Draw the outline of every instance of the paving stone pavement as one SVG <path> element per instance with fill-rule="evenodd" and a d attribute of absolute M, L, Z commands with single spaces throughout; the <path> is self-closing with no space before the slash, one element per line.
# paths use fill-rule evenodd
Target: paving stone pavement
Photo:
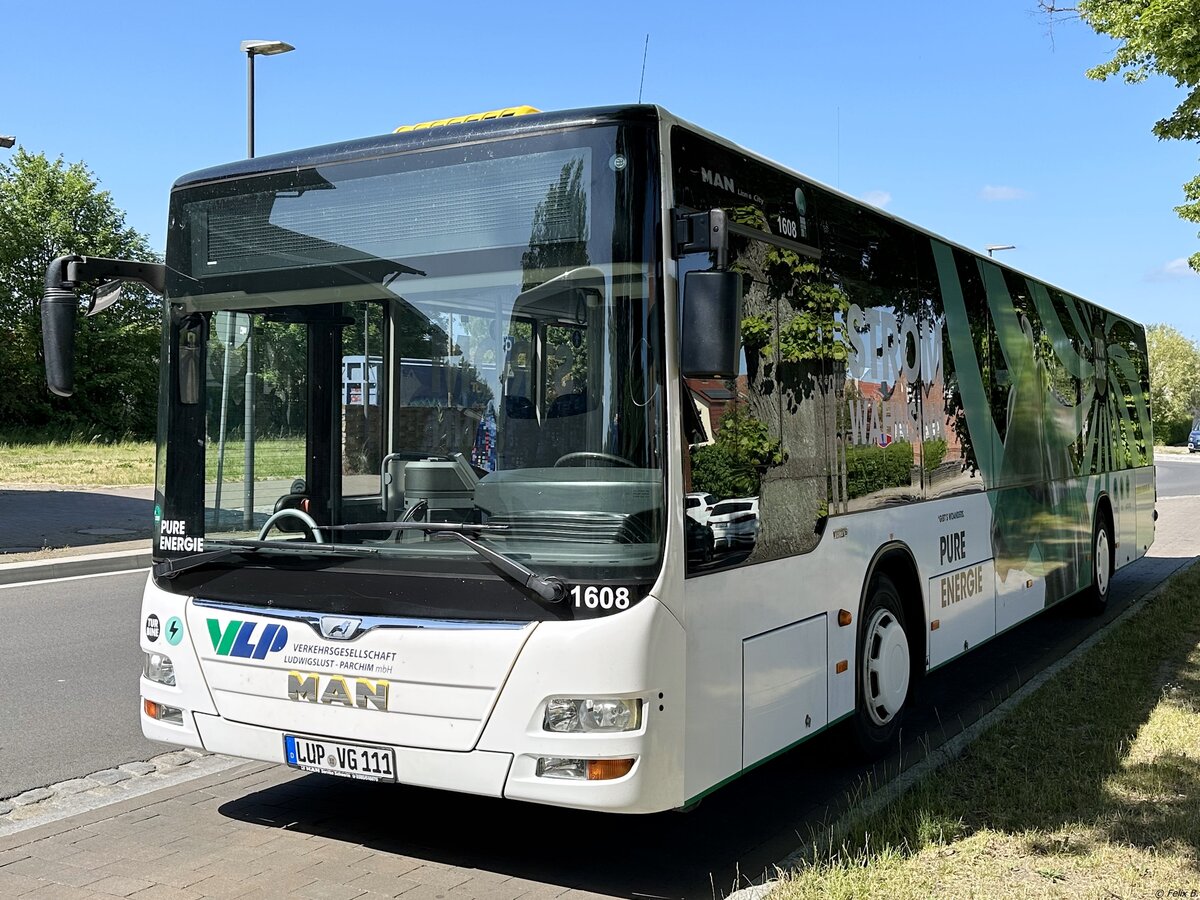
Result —
<path fill-rule="evenodd" d="M 204 898 L 307 898 L 311 900 L 356 900 L 403 896 L 412 900 L 542 900 L 547 897 L 574 900 L 604 896 L 563 886 L 379 851 L 335 837 L 292 828 L 294 817 L 288 807 L 288 783 L 310 776 L 264 763 L 242 763 L 231 769 L 0 838 L 0 896 L 36 900 L 78 900 L 119 897 L 141 900 L 200 900 Z M 236 816 L 220 815 L 219 809 L 235 805 Z"/>

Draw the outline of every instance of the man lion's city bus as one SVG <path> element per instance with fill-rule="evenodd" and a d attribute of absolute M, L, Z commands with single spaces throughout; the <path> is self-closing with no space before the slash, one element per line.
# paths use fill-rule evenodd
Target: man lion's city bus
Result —
<path fill-rule="evenodd" d="M 646 812 L 686 806 L 750 769 L 840 722 L 846 740 L 876 755 L 892 747 L 920 677 L 1068 597 L 1102 609 L 1114 571 L 1145 554 L 1153 539 L 1155 493 L 1145 334 L 1139 325 L 803 177 L 650 105 L 540 113 L 525 107 L 406 128 L 394 134 L 231 163 L 180 178 L 171 194 L 165 266 L 67 256 L 50 266 L 44 310 L 50 387 L 69 395 L 76 290 L 103 278 L 143 281 L 165 297 L 153 563 L 141 610 L 142 726 L 147 738 L 316 772 L 598 810 Z"/>

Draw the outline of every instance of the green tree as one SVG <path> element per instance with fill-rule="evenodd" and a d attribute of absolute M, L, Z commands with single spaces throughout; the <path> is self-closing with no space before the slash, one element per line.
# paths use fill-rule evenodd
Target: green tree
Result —
<path fill-rule="evenodd" d="M 79 321 L 76 346 L 76 395 L 68 400 L 51 397 L 45 385 L 41 339 L 40 304 L 48 263 L 65 253 L 156 261 L 146 238 L 126 225 L 124 214 L 82 162 L 71 163 L 18 149 L 8 162 L 0 164 L 0 334 L 0 368 L 6 383 L 0 394 L 0 427 L 14 427 L 59 433 L 72 431 L 105 438 L 125 435 L 152 436 L 155 425 L 161 304 L 140 289 L 128 289 L 127 299 L 105 314 Z"/>
<path fill-rule="evenodd" d="M 1200 0 L 1080 0 L 1075 7 L 1058 6 L 1051 0 L 1041 0 L 1039 7 L 1052 16 L 1075 13 L 1098 33 L 1106 35 L 1121 42 L 1111 60 L 1088 70 L 1087 76 L 1099 80 L 1121 74 L 1127 83 L 1139 83 L 1154 75 L 1166 75 L 1187 92 L 1184 99 L 1171 114 L 1155 122 L 1152 132 L 1161 139 L 1200 141 Z M 1174 209 L 1184 220 L 1200 223 L 1200 175 L 1183 185 L 1186 203 Z M 1200 271 L 1200 253 L 1194 253 L 1189 260 L 1192 269 Z"/>
<path fill-rule="evenodd" d="M 528 248 L 522 255 L 522 267 L 524 271 L 524 289 L 528 290 L 556 274 L 555 270 L 589 265 L 585 236 L 588 211 L 586 194 L 583 181 L 583 159 L 576 159 L 563 166 L 558 181 L 549 188 L 545 200 L 539 202 L 534 212 L 532 231 Z"/>
<path fill-rule="evenodd" d="M 1146 334 L 1150 370 L 1152 426 L 1156 442 L 1163 444 L 1178 444 L 1186 440 L 1193 416 L 1200 407 L 1200 348 L 1176 329 L 1164 323 L 1148 326 Z"/>

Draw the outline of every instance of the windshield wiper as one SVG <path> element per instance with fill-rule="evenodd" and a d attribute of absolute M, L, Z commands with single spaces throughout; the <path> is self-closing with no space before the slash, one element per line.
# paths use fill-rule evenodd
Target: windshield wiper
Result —
<path fill-rule="evenodd" d="M 376 522 L 334 526 L 319 526 L 320 530 L 334 531 L 369 530 L 408 531 L 421 531 L 429 534 L 451 536 L 469 547 L 504 573 L 548 602 L 559 603 L 566 595 L 566 585 L 555 576 L 543 576 L 510 558 L 495 551 L 468 535 L 476 533 L 501 533 L 508 530 L 508 526 L 464 523 Z"/>
<path fill-rule="evenodd" d="M 152 575 L 155 579 L 164 578 L 172 578 L 184 571 L 231 557 L 240 553 L 256 553 L 256 548 L 251 547 L 231 546 L 203 552 L 179 558 L 168 559 L 152 565 Z"/>
<path fill-rule="evenodd" d="M 224 546 L 181 558 L 167 559 L 152 566 L 153 578 L 172 578 L 185 571 L 220 561 L 239 554 L 255 554 L 264 550 L 288 553 L 313 554 L 352 557 L 375 554 L 379 552 L 376 548 L 347 547 L 343 545 L 321 544 L 297 541 L 268 541 L 232 539 L 219 542 Z"/>

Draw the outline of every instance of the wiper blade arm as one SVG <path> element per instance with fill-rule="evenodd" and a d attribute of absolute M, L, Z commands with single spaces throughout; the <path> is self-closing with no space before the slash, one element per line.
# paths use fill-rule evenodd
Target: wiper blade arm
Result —
<path fill-rule="evenodd" d="M 183 557 L 164 560 L 152 566 L 152 575 L 155 579 L 166 578 L 172 578 L 185 571 L 204 565 L 222 560 L 241 553 L 255 553 L 258 548 L 241 546 L 229 546 Z"/>
<path fill-rule="evenodd" d="M 450 536 L 465 544 L 504 573 L 535 593 L 547 602 L 558 603 L 566 596 L 566 585 L 555 576 L 544 576 L 534 572 L 520 563 L 491 549 L 469 536 L 469 534 L 506 532 L 509 526 L 468 523 L 377 522 L 335 526 L 320 526 L 321 530 L 335 531 L 354 530 L 419 531 L 429 534 Z"/>
<path fill-rule="evenodd" d="M 556 577 L 539 575 L 521 564 L 487 547 L 461 531 L 442 529 L 440 533 L 464 543 L 478 554 L 524 586 L 532 590 L 548 602 L 559 603 L 566 595 L 566 585 Z"/>
<path fill-rule="evenodd" d="M 543 600 L 556 604 L 566 596 L 566 585 L 552 575 L 542 575 L 484 545 L 467 535 L 472 534 L 506 532 L 509 526 L 491 526 L 469 522 L 361 522 L 346 526 L 319 526 L 323 532 L 421 532 L 434 535 L 443 534 L 465 544 L 506 575 L 530 589 Z"/>
<path fill-rule="evenodd" d="M 363 548 L 295 541 L 228 540 L 220 542 L 226 546 L 184 557 L 165 560 L 152 566 L 152 573 L 154 578 L 172 578 L 185 571 L 222 560 L 241 553 L 253 554 L 263 550 L 270 550 L 297 553 L 354 557 L 376 554 L 378 550 L 374 548 Z"/>
<path fill-rule="evenodd" d="M 566 595 L 566 585 L 555 576 L 543 576 L 471 538 L 467 533 L 507 531 L 507 527 L 465 523 L 415 523 L 382 522 L 337 526 L 319 526 L 320 530 L 337 531 L 360 530 L 414 530 L 450 536 L 467 545 L 486 560 L 548 602 L 559 603 Z M 255 553 L 264 549 L 335 555 L 355 556 L 379 553 L 377 548 L 347 548 L 343 546 L 298 542 L 247 541 L 228 541 L 227 546 L 186 557 L 168 560 L 155 564 L 152 571 L 155 578 L 170 578 L 184 571 L 224 559 L 241 552 Z"/>

